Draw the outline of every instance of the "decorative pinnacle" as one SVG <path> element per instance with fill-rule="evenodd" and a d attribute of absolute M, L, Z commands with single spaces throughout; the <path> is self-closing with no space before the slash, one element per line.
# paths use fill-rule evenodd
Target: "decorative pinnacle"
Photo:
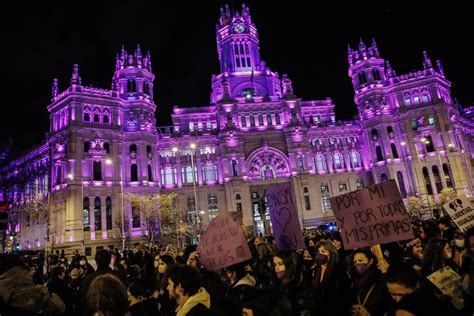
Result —
<path fill-rule="evenodd" d="M 53 79 L 52 94 L 53 101 L 58 95 L 58 79 Z"/>
<path fill-rule="evenodd" d="M 430 69 L 432 68 L 432 64 L 431 60 L 428 55 L 427 52 L 428 51 L 423 51 L 423 63 L 424 69 Z"/>
<path fill-rule="evenodd" d="M 379 56 L 379 52 L 378 49 L 375 39 L 376 38 L 372 38 L 372 42 L 371 47 L 373 50 L 373 51 L 376 56 Z"/>
<path fill-rule="evenodd" d="M 81 85 L 81 78 L 79 74 L 79 68 L 77 64 L 74 64 L 73 69 L 73 73 L 71 79 L 71 84 L 74 85 Z"/>
<path fill-rule="evenodd" d="M 445 76 L 444 71 L 444 70 L 440 61 L 441 60 L 438 60 L 436 61 L 438 73 L 444 77 Z"/>
<path fill-rule="evenodd" d="M 396 76 L 396 74 L 395 72 L 391 67 L 390 63 L 387 59 L 386 61 L 386 72 L 387 78 L 392 78 Z"/>
<path fill-rule="evenodd" d="M 137 48 L 135 52 L 135 59 L 137 62 L 138 67 L 140 67 L 141 69 L 142 63 L 142 53 L 140 47 L 139 43 L 138 45 L 137 43 Z"/>
<path fill-rule="evenodd" d="M 360 51 L 364 51 L 366 50 L 366 46 L 361 37 L 360 40 L 359 45 L 359 49 Z"/>

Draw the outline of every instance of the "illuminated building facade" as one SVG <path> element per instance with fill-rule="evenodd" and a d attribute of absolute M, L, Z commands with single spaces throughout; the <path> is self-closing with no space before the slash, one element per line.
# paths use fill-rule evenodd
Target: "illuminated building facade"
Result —
<path fill-rule="evenodd" d="M 290 182 L 296 199 L 300 221 L 306 229 L 334 220 L 328 198 L 374 183 L 395 179 L 404 197 L 417 194 L 433 205 L 442 188 L 453 187 L 459 195 L 472 193 L 473 124 L 473 109 L 462 109 L 453 102 L 450 92 L 451 83 L 446 79 L 439 61 L 433 64 L 427 54 L 423 54 L 423 70 L 399 76 L 381 56 L 374 41 L 368 46 L 361 41 L 357 50 L 348 49 L 349 76 L 353 83 L 359 116 L 356 120 L 336 120 L 332 99 L 306 101 L 296 96 L 290 78 L 272 71 L 260 57 L 258 33 L 246 6 L 241 11 L 231 14 L 227 7 L 222 9 L 217 30 L 217 46 L 221 72 L 213 76 L 210 106 L 201 107 L 173 107 L 173 126 L 159 128 L 155 124 L 154 81 L 150 53 L 142 54 L 139 46 L 131 55 L 123 47 L 117 59 L 111 90 L 82 86 L 78 65 L 74 65 L 70 87 L 60 93 L 57 80 L 53 81 L 52 102 L 47 108 L 50 113 L 50 134 L 44 144 L 8 164 L 2 171 L 3 197 L 12 204 L 26 201 L 37 193 L 49 195 L 50 213 L 43 218 L 22 220 L 16 228 L 22 248 L 44 247 L 47 222 L 50 236 L 55 248 L 77 248 L 83 241 L 92 248 L 121 244 L 116 235 L 116 218 L 123 211 L 127 228 L 136 239 L 145 234 L 140 216 L 122 196 L 122 192 L 149 194 L 160 192 L 178 193 L 177 209 L 195 224 L 198 216 L 203 227 L 221 210 L 242 212 L 244 225 L 255 233 L 269 233 L 271 227 L 264 199 L 265 189 L 278 183 Z"/>

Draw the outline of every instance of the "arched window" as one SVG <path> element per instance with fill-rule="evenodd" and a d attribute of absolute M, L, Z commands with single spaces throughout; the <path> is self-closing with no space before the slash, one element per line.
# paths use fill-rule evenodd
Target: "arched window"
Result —
<path fill-rule="evenodd" d="M 136 92 L 136 81 L 132 79 L 128 79 L 127 84 L 127 92 Z"/>
<path fill-rule="evenodd" d="M 138 171 L 137 164 L 131 164 L 131 181 L 134 182 L 138 181 Z"/>
<path fill-rule="evenodd" d="M 300 171 L 304 171 L 304 164 L 302 155 L 298 155 L 297 158 L 299 169 Z"/>
<path fill-rule="evenodd" d="M 89 199 L 88 197 L 84 197 L 83 200 L 83 227 L 84 231 L 88 231 L 90 228 L 90 208 L 89 210 L 90 204 Z"/>
<path fill-rule="evenodd" d="M 431 181 L 429 175 L 428 169 L 425 167 L 423 167 L 422 171 L 424 179 L 426 190 L 428 195 L 433 195 L 433 193 Z"/>
<path fill-rule="evenodd" d="M 411 97 L 410 94 L 406 93 L 405 95 L 404 93 L 404 102 L 406 106 L 410 106 L 412 103 Z"/>
<path fill-rule="evenodd" d="M 109 117 L 106 113 L 103 117 L 103 123 L 108 124 L 109 122 Z"/>
<path fill-rule="evenodd" d="M 275 113 L 276 126 L 277 125 L 281 125 L 281 122 L 279 113 Z"/>
<path fill-rule="evenodd" d="M 431 100 L 430 95 L 428 91 L 424 90 L 423 92 L 422 90 L 422 103 L 430 103 Z"/>
<path fill-rule="evenodd" d="M 387 174 L 383 173 L 381 175 L 381 182 L 385 182 L 389 180 Z"/>
<path fill-rule="evenodd" d="M 390 145 L 392 153 L 392 157 L 395 159 L 398 159 L 399 157 L 399 156 L 396 145 L 393 143 L 390 144 Z"/>
<path fill-rule="evenodd" d="M 110 196 L 109 195 L 106 199 L 106 228 L 107 230 L 111 230 L 112 228 L 112 201 Z"/>
<path fill-rule="evenodd" d="M 273 126 L 272 118 L 271 114 L 267 114 L 267 125 L 271 126 L 272 124 Z"/>
<path fill-rule="evenodd" d="M 101 208 L 101 201 L 100 197 L 96 197 L 94 201 L 94 212 L 95 226 L 95 230 L 97 231 L 102 229 Z"/>
<path fill-rule="evenodd" d="M 333 157 L 334 161 L 334 169 L 339 170 L 339 169 L 343 169 L 343 156 L 339 153 L 335 153 Z"/>
<path fill-rule="evenodd" d="M 137 146 L 136 144 L 132 144 L 131 146 L 130 144 L 129 151 L 131 153 L 136 153 L 137 151 Z"/>
<path fill-rule="evenodd" d="M 432 165 L 432 170 L 435 183 L 435 186 L 438 193 L 440 193 L 443 188 L 442 181 L 439 171 L 438 166 L 434 165 L 433 167 Z"/>
<path fill-rule="evenodd" d="M 174 184 L 173 179 L 173 169 L 170 167 L 166 167 L 165 172 L 165 184 L 170 185 Z"/>
<path fill-rule="evenodd" d="M 351 157 L 351 164 L 352 168 L 356 168 L 360 167 L 360 156 L 358 152 L 354 151 L 352 151 L 350 155 Z"/>
<path fill-rule="evenodd" d="M 83 117 L 83 121 L 86 122 L 90 122 L 90 114 L 86 112 L 87 113 L 84 113 Z"/>
<path fill-rule="evenodd" d="M 359 85 L 365 84 L 367 81 L 366 77 L 365 72 L 362 71 L 362 72 L 358 74 Z"/>
<path fill-rule="evenodd" d="M 140 228 L 141 224 L 140 219 L 140 213 L 139 206 L 136 202 L 132 202 L 131 204 L 132 218 L 132 228 Z"/>
<path fill-rule="evenodd" d="M 102 181 L 102 174 L 101 165 L 101 161 L 94 161 L 93 164 L 93 181 Z"/>
<path fill-rule="evenodd" d="M 314 164 L 318 173 L 321 172 L 326 171 L 326 167 L 325 158 L 322 154 L 318 154 L 313 157 L 314 160 Z"/>
<path fill-rule="evenodd" d="M 443 171 L 445 180 L 447 187 L 453 187 L 453 183 L 454 183 L 451 173 L 450 168 L 448 163 L 444 163 L 442 166 Z"/>
<path fill-rule="evenodd" d="M 246 118 L 243 114 L 241 117 L 241 125 L 242 127 L 246 127 L 247 123 L 246 122 Z"/>
<path fill-rule="evenodd" d="M 377 128 L 376 130 L 375 128 L 371 130 L 371 134 L 373 141 L 378 141 L 379 138 Z"/>
<path fill-rule="evenodd" d="M 380 73 L 378 69 L 373 69 L 372 71 L 374 80 L 376 81 L 380 81 L 381 79 Z"/>
<path fill-rule="evenodd" d="M 425 143 L 426 151 L 429 152 L 434 152 L 435 150 L 434 144 L 431 136 L 429 135 L 425 137 L 426 139 L 424 143 Z"/>
<path fill-rule="evenodd" d="M 95 123 L 99 123 L 100 121 L 100 119 L 99 114 L 94 114 L 93 117 L 93 122 Z"/>
<path fill-rule="evenodd" d="M 384 160 L 382 152 L 381 146 L 377 145 L 375 149 L 376 149 L 376 157 L 378 162 L 382 161 Z"/>
<path fill-rule="evenodd" d="M 85 142 L 84 143 L 84 152 L 89 152 L 90 148 L 90 143 L 91 142 L 87 141 Z"/>
<path fill-rule="evenodd" d="M 232 161 L 232 168 L 233 176 L 238 176 L 238 171 L 237 162 L 234 158 Z"/>
<path fill-rule="evenodd" d="M 143 91 L 143 93 L 148 95 L 150 94 L 149 91 L 149 84 L 148 82 L 144 82 Z"/>
<path fill-rule="evenodd" d="M 149 182 L 153 182 L 153 175 L 152 168 L 151 164 L 148 164 L 148 180 Z"/>
<path fill-rule="evenodd" d="M 393 139 L 394 137 L 394 132 L 392 126 L 387 126 L 387 128 L 386 129 L 390 139 Z"/>
<path fill-rule="evenodd" d="M 401 194 L 403 198 L 406 198 L 407 194 L 405 186 L 404 181 L 403 175 L 401 171 L 398 171 L 397 173 L 397 177 L 399 189 Z"/>
<path fill-rule="evenodd" d="M 420 104 L 421 102 L 420 96 L 418 91 L 416 89 L 412 94 L 413 99 L 413 103 L 416 105 Z"/>

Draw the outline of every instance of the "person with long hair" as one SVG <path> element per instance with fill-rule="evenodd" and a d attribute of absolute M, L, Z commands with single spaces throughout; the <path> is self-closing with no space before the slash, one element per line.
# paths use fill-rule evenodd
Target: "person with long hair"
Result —
<path fill-rule="evenodd" d="M 345 314 L 349 308 L 348 301 L 346 300 L 348 287 L 348 281 L 346 271 L 339 261 L 339 253 L 330 240 L 321 240 L 315 245 L 316 253 L 314 260 L 315 266 L 313 276 L 313 286 L 315 301 L 315 309 L 319 315 Z"/>
<path fill-rule="evenodd" d="M 393 302 L 389 294 L 380 269 L 377 259 L 370 249 L 364 248 L 360 248 L 353 251 L 348 262 L 348 273 L 351 280 L 353 293 L 351 297 L 352 304 L 352 314 L 355 315 L 383 315 L 391 306 Z"/>
<path fill-rule="evenodd" d="M 421 269 L 423 265 L 423 246 L 421 241 L 419 238 L 415 238 L 406 243 L 405 248 L 405 256 L 403 260 L 405 262 L 408 264 L 417 271 L 419 272 Z"/>
<path fill-rule="evenodd" d="M 440 238 L 432 238 L 428 243 L 425 249 L 423 257 L 424 257 L 424 262 L 423 266 L 421 270 L 422 276 L 426 277 L 431 274 L 445 266 L 448 266 L 458 273 L 459 268 L 452 259 L 452 249 L 447 240 Z"/>
<path fill-rule="evenodd" d="M 290 303 L 292 308 L 292 315 L 296 315 L 300 316 L 311 315 L 313 308 L 313 299 L 310 290 L 305 285 L 303 281 L 302 265 L 296 253 L 292 250 L 282 250 L 277 252 L 273 258 L 274 268 L 275 272 L 280 283 L 280 291 L 286 296 Z"/>
<path fill-rule="evenodd" d="M 159 304 L 160 315 L 166 316 L 169 315 L 174 315 L 174 310 L 177 304 L 172 300 L 170 299 L 169 294 L 167 289 L 168 281 L 168 273 L 175 265 L 175 260 L 169 255 L 164 254 L 162 255 L 155 255 L 154 261 L 154 265 L 156 273 L 156 289 L 154 296 L 157 300 Z"/>

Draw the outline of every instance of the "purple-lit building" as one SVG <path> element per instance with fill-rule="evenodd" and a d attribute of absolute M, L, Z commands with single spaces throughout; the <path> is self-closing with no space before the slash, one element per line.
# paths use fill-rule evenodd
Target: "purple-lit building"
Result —
<path fill-rule="evenodd" d="M 418 195 L 433 205 L 442 188 L 452 187 L 460 194 L 472 195 L 472 179 L 474 109 L 463 110 L 453 102 L 450 91 L 451 84 L 445 76 L 440 61 L 433 63 L 424 51 L 422 60 L 423 68 L 415 73 L 397 75 L 380 53 L 374 40 L 368 45 L 361 41 L 357 50 L 348 49 L 349 77 L 353 84 L 360 119 L 349 121 L 336 120 L 332 99 L 306 101 L 295 95 L 289 76 L 272 71 L 260 57 L 258 33 L 246 6 L 232 16 L 227 7 L 222 9 L 217 30 L 217 46 L 221 72 L 213 76 L 209 106 L 200 107 L 173 107 L 173 126 L 159 127 L 155 126 L 154 79 L 150 54 L 143 54 L 138 46 L 132 54 L 123 48 L 117 56 L 111 90 L 82 86 L 78 65 L 74 65 L 70 87 L 60 93 L 57 80 L 53 82 L 52 102 L 47 108 L 50 113 L 50 133 L 44 144 L 8 164 L 2 171 L 3 195 L 10 202 L 22 202 L 41 192 L 46 195 L 50 187 L 49 233 L 56 248 L 78 248 L 82 240 L 95 252 L 96 247 L 121 244 L 114 234 L 115 219 L 123 211 L 127 225 L 137 239 L 145 233 L 140 217 L 122 197 L 121 191 L 148 194 L 160 192 L 177 192 L 177 208 L 193 222 L 198 215 L 204 228 L 219 210 L 242 212 L 244 225 L 256 233 L 272 229 L 263 196 L 266 189 L 278 183 L 291 183 L 297 203 L 299 218 L 303 227 L 310 228 L 334 220 L 328 198 L 371 184 L 396 179 L 403 197 Z M 30 219 L 15 226 L 22 248 L 45 247 L 46 218 Z M 196 200 L 193 188 L 193 178 L 196 186 Z"/>

